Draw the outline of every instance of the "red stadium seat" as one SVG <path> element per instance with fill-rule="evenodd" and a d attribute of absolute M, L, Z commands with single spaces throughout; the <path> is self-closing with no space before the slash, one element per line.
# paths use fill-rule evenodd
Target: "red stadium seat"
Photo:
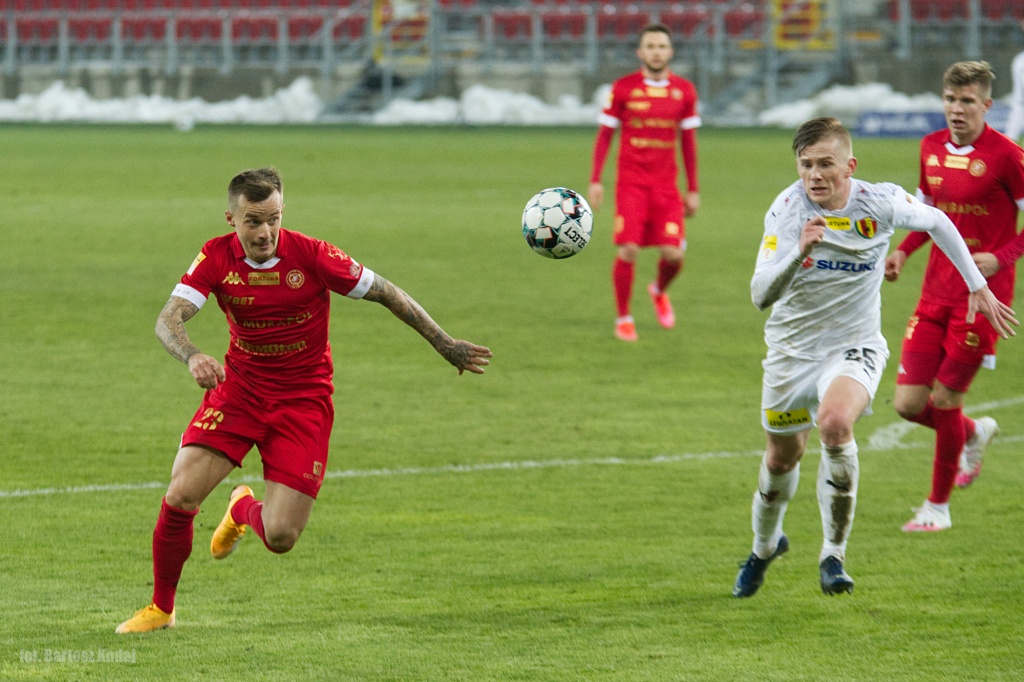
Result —
<path fill-rule="evenodd" d="M 910 0 L 910 8 L 911 18 L 916 21 L 928 21 L 945 22 L 956 20 L 965 19 L 969 14 L 968 0 Z"/>
<path fill-rule="evenodd" d="M 312 15 L 307 16 L 290 16 L 288 19 L 288 34 L 290 39 L 307 41 L 315 38 L 319 36 L 324 24 L 324 20 L 322 16 Z"/>
<path fill-rule="evenodd" d="M 712 33 L 711 12 L 701 5 L 696 5 L 692 8 L 688 8 L 664 11 L 660 16 L 660 22 L 668 28 L 674 36 L 687 37 L 693 37 L 698 35 L 707 36 Z"/>
<path fill-rule="evenodd" d="M 68 24 L 69 37 L 72 43 L 93 44 L 107 42 L 111 39 L 113 18 L 83 18 L 75 17 L 69 19 Z"/>
<path fill-rule="evenodd" d="M 532 16 L 529 12 L 512 10 L 495 9 L 492 14 L 494 22 L 494 29 L 495 37 L 507 41 L 522 41 L 532 38 L 533 32 Z"/>
<path fill-rule="evenodd" d="M 20 18 L 15 20 L 17 37 L 19 44 L 36 45 L 55 44 L 58 38 L 59 28 L 57 19 L 33 18 Z"/>
<path fill-rule="evenodd" d="M 724 14 L 725 31 L 728 36 L 734 38 L 755 38 L 761 36 L 764 31 L 765 16 L 764 11 L 749 4 L 745 3 L 729 10 Z"/>
<path fill-rule="evenodd" d="M 221 40 L 223 28 L 221 19 L 212 17 L 208 18 L 191 16 L 183 16 L 176 19 L 176 37 L 180 42 L 195 43 L 207 43 L 216 42 Z"/>
<path fill-rule="evenodd" d="M 236 16 L 232 20 L 232 41 L 237 42 L 264 43 L 276 41 L 278 37 L 278 20 L 273 17 Z"/>
<path fill-rule="evenodd" d="M 570 9 L 549 11 L 542 15 L 543 32 L 547 38 L 556 40 L 579 39 L 585 36 L 586 32 L 587 13 Z"/>
<path fill-rule="evenodd" d="M 613 5 L 609 4 L 604 6 L 598 14 L 597 19 L 597 27 L 598 35 L 603 38 L 611 38 L 619 40 L 633 40 L 637 38 L 641 30 L 650 23 L 650 16 L 647 12 L 639 10 L 636 6 L 631 6 L 626 10 L 619 10 Z"/>
<path fill-rule="evenodd" d="M 143 43 L 161 41 L 166 40 L 167 26 L 167 18 L 159 17 L 137 16 L 127 15 L 122 20 L 122 37 L 126 42 L 135 43 Z"/>
<path fill-rule="evenodd" d="M 351 14 L 343 17 L 334 24 L 332 28 L 332 35 L 335 40 L 346 40 L 355 41 L 362 40 L 366 35 L 366 29 L 367 23 L 366 16 L 362 14 Z"/>

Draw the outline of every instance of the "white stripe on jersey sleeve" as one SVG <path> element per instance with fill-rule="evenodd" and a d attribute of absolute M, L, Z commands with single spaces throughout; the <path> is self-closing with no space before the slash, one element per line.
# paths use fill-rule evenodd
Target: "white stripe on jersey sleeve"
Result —
<path fill-rule="evenodd" d="M 358 282 L 346 296 L 353 299 L 362 299 L 369 290 L 375 279 L 375 273 L 363 265 L 362 273 Z"/>
<path fill-rule="evenodd" d="M 694 129 L 700 127 L 702 124 L 702 120 L 700 116 L 696 115 L 694 116 L 688 117 L 682 120 L 680 124 L 680 128 L 684 130 Z"/>
<path fill-rule="evenodd" d="M 598 118 L 598 123 L 603 126 L 618 129 L 621 125 L 621 121 L 617 118 L 602 112 Z"/>
<path fill-rule="evenodd" d="M 194 304 L 197 308 L 201 309 L 207 300 L 207 297 L 194 288 L 178 282 L 171 295 L 182 298 Z"/>

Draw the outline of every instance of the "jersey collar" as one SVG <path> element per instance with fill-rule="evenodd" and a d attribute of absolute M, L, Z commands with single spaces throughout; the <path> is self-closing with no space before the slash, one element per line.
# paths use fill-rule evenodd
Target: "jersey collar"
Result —
<path fill-rule="evenodd" d="M 257 270 L 268 270 L 276 266 L 287 253 L 287 245 L 290 239 L 286 230 L 282 228 L 279 232 L 276 256 L 263 263 L 256 263 L 247 257 L 241 244 L 236 234 L 232 246 L 234 256 L 245 261 L 248 266 Z"/>

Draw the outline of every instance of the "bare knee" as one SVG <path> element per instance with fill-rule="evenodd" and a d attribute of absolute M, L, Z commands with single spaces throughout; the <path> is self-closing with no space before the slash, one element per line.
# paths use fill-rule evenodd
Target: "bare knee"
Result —
<path fill-rule="evenodd" d="M 818 414 L 818 424 L 821 441 L 826 445 L 834 446 L 846 443 L 853 439 L 853 421 L 846 414 L 841 411 L 826 410 Z"/>
<path fill-rule="evenodd" d="M 285 553 L 293 549 L 301 533 L 301 529 L 292 527 L 270 528 L 265 527 L 265 541 L 268 547 L 276 553 Z"/>

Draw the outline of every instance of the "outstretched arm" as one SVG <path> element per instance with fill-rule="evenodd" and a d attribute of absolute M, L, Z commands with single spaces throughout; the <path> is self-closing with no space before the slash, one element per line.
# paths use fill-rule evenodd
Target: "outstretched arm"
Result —
<path fill-rule="evenodd" d="M 155 331 L 156 335 L 166 349 L 171 355 L 187 365 L 198 385 L 205 389 L 212 389 L 225 380 L 225 373 L 221 363 L 214 358 L 201 352 L 190 340 L 185 328 L 185 323 L 199 311 L 198 307 L 186 299 L 172 295 L 158 316 Z"/>
<path fill-rule="evenodd" d="M 422 336 L 451 364 L 458 369 L 460 376 L 465 370 L 480 374 L 484 373 L 483 367 L 489 364 L 488 358 L 494 356 L 489 349 L 466 341 L 453 339 L 439 327 L 419 304 L 404 291 L 387 280 L 378 273 L 374 273 L 374 281 L 364 299 L 379 303 L 389 309 L 393 314 L 415 330 Z"/>

